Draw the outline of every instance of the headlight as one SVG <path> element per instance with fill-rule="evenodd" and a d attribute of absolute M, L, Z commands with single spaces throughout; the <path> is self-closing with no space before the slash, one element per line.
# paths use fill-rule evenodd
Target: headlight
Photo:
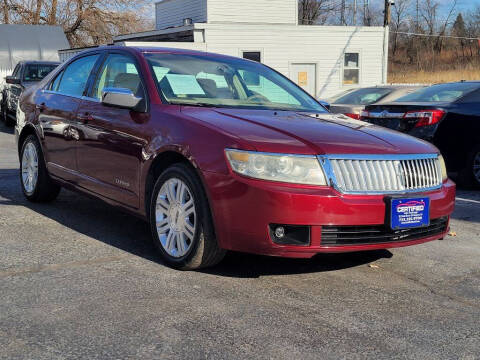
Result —
<path fill-rule="evenodd" d="M 287 155 L 283 154 L 270 154 L 227 149 L 226 152 L 227 157 L 233 170 L 242 175 L 259 179 L 300 184 L 321 185 L 326 185 L 326 181 L 324 173 L 316 156 Z"/>
<path fill-rule="evenodd" d="M 448 179 L 448 177 L 446 165 L 444 159 L 442 155 L 439 155 L 438 160 L 439 158 L 439 163 L 441 168 L 442 180 L 444 181 Z"/>

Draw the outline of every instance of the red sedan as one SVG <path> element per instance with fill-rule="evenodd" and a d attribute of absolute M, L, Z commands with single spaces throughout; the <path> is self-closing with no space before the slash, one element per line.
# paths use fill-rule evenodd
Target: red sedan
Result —
<path fill-rule="evenodd" d="M 448 179 L 442 157 L 434 146 L 406 135 L 328 112 L 313 98 L 281 74 L 261 64 L 237 58 L 191 51 L 155 48 L 101 47 L 81 53 L 56 69 L 37 86 L 24 92 L 17 113 L 16 135 L 21 166 L 21 182 L 24 194 L 31 201 L 52 201 L 63 187 L 91 195 L 149 221 L 154 242 L 165 262 L 179 269 L 195 269 L 216 264 L 230 250 L 289 257 L 310 257 L 321 252 L 341 252 L 406 246 L 442 238 L 448 230 L 450 215 L 454 209 L 455 185 Z"/>

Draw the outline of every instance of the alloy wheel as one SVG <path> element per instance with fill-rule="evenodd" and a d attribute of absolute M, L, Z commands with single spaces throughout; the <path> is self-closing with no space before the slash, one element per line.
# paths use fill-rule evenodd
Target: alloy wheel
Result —
<path fill-rule="evenodd" d="M 22 158 L 21 168 L 23 185 L 26 193 L 30 195 L 34 192 L 37 184 L 38 178 L 38 155 L 37 150 L 35 146 L 32 142 L 28 142 L 25 147 Z"/>
<path fill-rule="evenodd" d="M 177 178 L 171 178 L 163 184 L 158 194 L 156 202 L 156 226 L 159 240 L 163 248 L 167 254 L 175 258 L 180 258 L 186 255 L 192 246 L 194 240 L 196 229 L 197 219 L 194 199 L 191 191 L 185 182 Z"/>

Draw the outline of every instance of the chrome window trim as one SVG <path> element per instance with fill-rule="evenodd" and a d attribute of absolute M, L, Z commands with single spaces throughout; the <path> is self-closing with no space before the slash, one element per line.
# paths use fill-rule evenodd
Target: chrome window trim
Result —
<path fill-rule="evenodd" d="M 64 96 L 68 97 L 82 100 L 86 100 L 96 102 L 101 102 L 99 99 L 85 96 L 80 96 L 67 94 L 56 91 L 43 89 L 41 91 L 42 93 L 58 95 Z"/>
<path fill-rule="evenodd" d="M 438 190 L 442 187 L 442 183 L 439 185 L 431 187 L 427 187 L 416 189 L 407 189 L 400 191 L 346 191 L 340 187 L 338 185 L 337 179 L 334 172 L 331 160 L 376 160 L 391 161 L 414 160 L 436 159 L 440 158 L 438 153 L 431 153 L 429 154 L 340 154 L 318 155 L 317 157 L 324 171 L 326 179 L 328 185 L 332 187 L 339 192 L 343 194 L 354 195 L 390 195 L 394 194 L 399 195 L 417 193 L 421 193 Z"/>

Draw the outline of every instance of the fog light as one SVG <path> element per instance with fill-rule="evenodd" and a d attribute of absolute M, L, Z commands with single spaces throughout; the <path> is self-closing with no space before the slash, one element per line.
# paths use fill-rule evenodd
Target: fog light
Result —
<path fill-rule="evenodd" d="M 280 239 L 284 237 L 285 235 L 285 231 L 284 227 L 277 227 L 275 230 L 275 236 Z"/>
<path fill-rule="evenodd" d="M 310 227 L 301 225 L 269 224 L 269 232 L 271 240 L 276 244 L 281 245 L 306 246 L 310 245 Z"/>

